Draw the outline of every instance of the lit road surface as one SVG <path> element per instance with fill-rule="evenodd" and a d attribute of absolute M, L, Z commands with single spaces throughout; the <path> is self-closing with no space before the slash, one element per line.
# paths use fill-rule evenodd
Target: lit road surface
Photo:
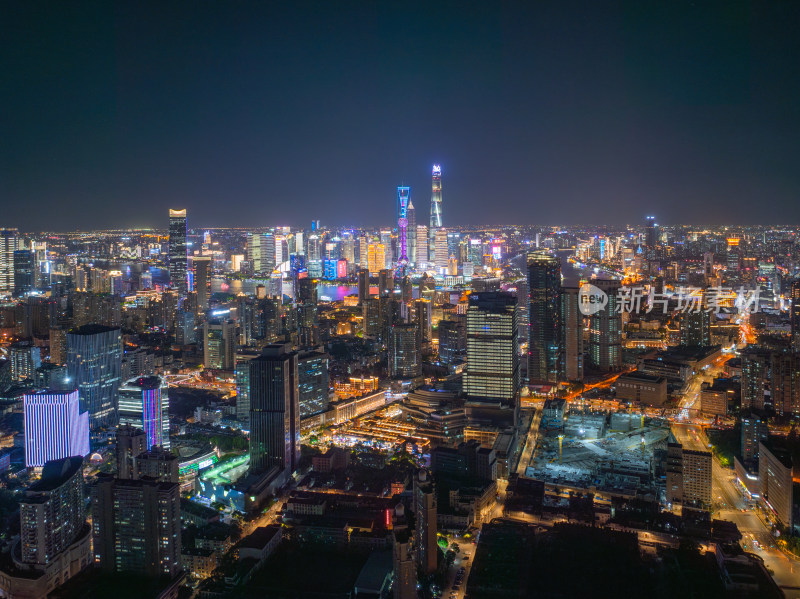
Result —
<path fill-rule="evenodd" d="M 530 463 L 537 444 L 539 427 L 541 422 L 542 414 L 542 409 L 536 408 L 534 416 L 525 438 L 525 443 L 518 462 L 517 469 L 517 474 L 521 476 L 525 476 L 526 469 Z"/>
<path fill-rule="evenodd" d="M 741 511 L 747 507 L 741 495 L 735 487 L 733 481 L 735 476 L 732 470 L 721 467 L 716 457 L 712 462 L 712 499 L 720 511 L 714 513 L 714 517 L 735 523 L 743 537 L 741 544 L 745 550 L 761 557 L 768 569 L 772 571 L 775 581 L 789 598 L 800 598 L 800 590 L 790 587 L 800 587 L 800 563 L 775 548 L 774 539 L 765 525 L 753 511 Z M 671 428 L 678 442 L 688 449 L 704 451 L 709 451 L 706 438 L 701 428 L 690 423 L 675 422 Z M 690 384 L 680 406 L 685 408 L 699 407 L 699 391 L 702 380 L 711 377 L 715 369 L 709 369 L 709 372 L 695 378 Z"/>

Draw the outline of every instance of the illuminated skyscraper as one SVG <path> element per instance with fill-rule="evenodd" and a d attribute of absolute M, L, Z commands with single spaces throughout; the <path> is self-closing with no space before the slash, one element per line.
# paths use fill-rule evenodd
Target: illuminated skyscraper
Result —
<path fill-rule="evenodd" d="M 211 320 L 204 324 L 204 367 L 210 369 L 233 370 L 235 361 L 236 335 L 236 328 L 235 321 L 231 319 L 227 320 Z"/>
<path fill-rule="evenodd" d="M 792 345 L 794 351 L 800 353 L 800 280 L 796 280 L 792 282 L 791 289 L 790 319 L 791 323 Z"/>
<path fill-rule="evenodd" d="M 264 274 L 271 274 L 276 264 L 276 241 L 274 236 L 270 233 L 248 233 L 247 237 L 246 252 L 247 259 L 253 272 Z M 318 259 L 319 249 L 318 239 L 314 238 L 315 244 L 309 248 L 316 251 L 316 257 L 309 256 L 310 259 Z"/>
<path fill-rule="evenodd" d="M 194 284 L 197 295 L 197 301 L 198 311 L 205 313 L 208 309 L 209 305 L 211 256 L 193 256 L 194 274 Z"/>
<path fill-rule="evenodd" d="M 406 215 L 407 221 L 407 241 L 408 245 L 407 256 L 412 263 L 417 263 L 417 233 L 416 212 L 412 201 L 409 198 L 409 202 Z"/>
<path fill-rule="evenodd" d="M 71 550 L 72 554 L 68 556 L 67 561 L 74 560 L 78 561 L 88 553 L 88 543 L 74 544 L 84 533 L 86 521 L 83 488 L 83 457 L 71 456 L 57 460 L 49 461 L 44 465 L 41 478 L 29 487 L 20 502 L 20 535 L 19 550 L 22 563 L 32 566 L 45 566 L 53 562 L 65 551 Z M 76 565 L 74 571 L 67 567 L 67 578 L 81 568 Z M 48 595 L 22 593 L 18 596 L 37 597 Z"/>
<path fill-rule="evenodd" d="M 36 280 L 35 253 L 30 250 L 16 250 L 13 255 L 14 269 L 14 294 L 17 298 L 22 296 L 36 287 Z"/>
<path fill-rule="evenodd" d="M 329 355 L 321 350 L 312 350 L 299 354 L 298 359 L 298 376 L 299 410 L 300 418 L 305 418 L 312 415 L 324 412 L 328 409 L 328 398 L 330 385 L 329 374 Z"/>
<path fill-rule="evenodd" d="M 78 390 L 81 403 L 81 409 L 89 412 L 89 421 L 91 430 L 117 423 L 117 414 L 119 391 L 121 380 L 122 344 L 121 329 L 93 324 L 88 324 L 71 330 L 67 334 L 67 374 L 71 384 Z"/>
<path fill-rule="evenodd" d="M 530 252 L 527 257 L 529 306 L 529 326 L 528 377 L 531 384 L 554 384 L 558 382 L 561 354 L 561 309 L 559 296 L 561 283 L 560 263 L 558 257 L 546 252 Z"/>
<path fill-rule="evenodd" d="M 318 302 L 317 281 L 308 277 L 297 281 L 296 302 L 297 309 L 298 341 L 299 345 L 305 347 L 310 347 L 316 345 L 319 335 L 319 325 L 317 319 L 317 306 Z"/>
<path fill-rule="evenodd" d="M 250 471 L 254 474 L 265 474 L 273 467 L 293 472 L 297 467 L 300 456 L 300 435 L 298 354 L 287 344 L 270 344 L 264 350 L 262 355 L 249 361 L 246 365 L 249 370 L 250 400 Z"/>
<path fill-rule="evenodd" d="M 188 260 L 187 227 L 187 213 L 186 209 L 177 210 L 169 209 L 169 272 L 172 285 L 184 297 L 188 291 L 188 269 L 187 264 Z"/>
<path fill-rule="evenodd" d="M 107 571 L 125 572 L 152 577 L 165 576 L 171 579 L 181 571 L 181 535 L 180 488 L 179 483 L 155 479 L 149 477 L 129 479 L 118 478 L 102 472 L 91 486 L 93 547 L 96 566 Z"/>
<path fill-rule="evenodd" d="M 80 412 L 80 402 L 78 392 L 50 391 L 46 392 L 27 394 L 24 397 L 25 467 L 42 467 L 46 462 L 76 456 L 85 457 L 90 452 L 88 412 Z"/>
<path fill-rule="evenodd" d="M 13 228 L 11 229 L 0 229 L 0 296 L 13 294 L 14 290 L 14 252 L 19 249 L 19 233 L 17 229 Z"/>
<path fill-rule="evenodd" d="M 389 331 L 388 367 L 390 377 L 395 378 L 411 379 L 421 375 L 420 336 L 419 326 L 415 323 L 401 323 L 392 325 Z"/>
<path fill-rule="evenodd" d="M 560 305 L 561 309 L 562 345 L 562 359 L 561 376 L 562 380 L 577 382 L 582 381 L 584 376 L 584 361 L 583 326 L 583 317 L 579 309 L 578 297 L 579 287 L 575 286 L 566 286 L 561 288 Z"/>
<path fill-rule="evenodd" d="M 150 449 L 155 446 L 169 448 L 168 388 L 162 378 L 158 376 L 145 376 L 127 381 L 120 388 L 119 411 L 119 419 L 120 425 L 129 425 L 145 432 L 146 440 L 146 449 Z"/>
<path fill-rule="evenodd" d="M 415 242 L 417 250 L 416 253 L 416 265 L 421 265 L 429 263 L 428 256 L 428 227 L 424 225 L 417 225 L 416 232 L 417 230 Z"/>
<path fill-rule="evenodd" d="M 591 315 L 589 327 L 589 356 L 592 367 L 603 372 L 609 372 L 621 370 L 622 366 L 622 318 L 621 311 L 618 312 L 618 292 L 621 285 L 620 281 L 596 279 L 592 281 L 592 284 L 604 291 L 608 297 L 608 303 L 605 308 Z"/>
<path fill-rule="evenodd" d="M 520 380 L 518 348 L 518 333 L 516 300 L 512 294 L 505 292 L 483 292 L 470 294 L 466 320 L 466 344 L 467 362 L 463 382 L 463 392 L 470 398 L 480 401 L 499 401 L 506 405 L 515 405 L 519 390 Z"/>
<path fill-rule="evenodd" d="M 654 216 L 647 216 L 646 219 L 645 245 L 649 248 L 655 248 L 658 243 L 658 239 L 659 233 L 657 224 Z"/>
<path fill-rule="evenodd" d="M 385 269 L 386 260 L 385 257 L 385 246 L 381 243 L 369 243 L 367 251 L 367 265 L 370 275 L 376 275 L 381 270 Z"/>
<path fill-rule="evenodd" d="M 414 478 L 413 492 L 414 496 L 416 555 L 418 572 L 428 575 L 436 571 L 438 562 L 437 558 L 439 551 L 437 544 L 437 506 L 436 491 L 432 481 L 428 479 L 426 471 L 420 470 Z"/>
<path fill-rule="evenodd" d="M 408 252 L 408 231 L 407 233 L 408 222 L 407 213 L 408 209 L 410 188 L 406 186 L 398 186 L 397 190 L 398 198 L 398 223 L 399 239 L 398 262 L 401 267 L 407 265 L 409 261 Z"/>
<path fill-rule="evenodd" d="M 365 268 L 361 268 L 358 272 L 358 295 L 359 305 L 361 305 L 365 299 L 368 299 L 370 295 L 369 275 L 369 271 Z"/>
<path fill-rule="evenodd" d="M 439 269 L 446 269 L 448 266 L 449 255 L 448 251 L 447 236 L 447 232 L 445 228 L 441 227 L 434 232 L 434 262 L 438 270 Z"/>
<path fill-rule="evenodd" d="M 441 172 L 441 166 L 434 164 L 432 170 L 432 188 L 429 229 L 428 233 L 429 245 L 429 262 L 435 262 L 435 231 L 439 228 L 443 226 L 442 215 L 442 195 Z"/>

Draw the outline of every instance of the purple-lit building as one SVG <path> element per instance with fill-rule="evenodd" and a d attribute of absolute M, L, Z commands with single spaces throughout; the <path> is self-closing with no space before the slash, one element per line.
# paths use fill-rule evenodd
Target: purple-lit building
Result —
<path fill-rule="evenodd" d="M 401 268 L 406 266 L 409 263 L 408 252 L 407 230 L 408 226 L 407 212 L 409 204 L 409 198 L 410 188 L 406 186 L 398 186 L 397 190 L 398 198 L 398 218 L 399 240 L 400 247 L 398 263 Z"/>
<path fill-rule="evenodd" d="M 83 457 L 90 453 L 88 412 L 80 412 L 79 392 L 48 391 L 39 393 L 25 394 L 24 400 L 25 457 L 26 467 L 42 467 L 48 461 L 77 456 Z"/>
<path fill-rule="evenodd" d="M 145 376 L 129 380 L 120 387 L 119 412 L 120 425 L 130 425 L 145 432 L 148 450 L 155 446 L 170 448 L 169 434 L 168 393 L 166 384 L 160 376 Z"/>

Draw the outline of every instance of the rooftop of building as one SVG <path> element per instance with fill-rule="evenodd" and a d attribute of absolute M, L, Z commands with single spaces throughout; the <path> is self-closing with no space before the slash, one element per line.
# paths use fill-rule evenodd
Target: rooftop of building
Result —
<path fill-rule="evenodd" d="M 28 492 L 42 493 L 51 491 L 63 485 L 79 471 L 83 465 L 83 458 L 79 456 L 45 462 L 40 480 L 29 487 Z"/>
<path fill-rule="evenodd" d="M 621 375 L 618 380 L 629 380 L 652 383 L 659 384 L 666 382 L 665 378 L 661 376 L 648 374 L 637 370 L 632 372 Z"/>
<path fill-rule="evenodd" d="M 73 328 L 69 330 L 69 335 L 92 335 L 115 331 L 120 331 L 119 327 L 114 327 L 98 324 L 87 324 Z"/>
<path fill-rule="evenodd" d="M 696 361 L 704 359 L 717 352 L 721 350 L 721 346 L 716 345 L 708 346 L 693 346 L 681 345 L 657 352 L 655 358 L 667 361 Z"/>
<path fill-rule="evenodd" d="M 281 534 L 281 527 L 274 525 L 269 525 L 256 528 L 252 533 L 240 541 L 239 546 L 240 549 L 244 548 L 261 550 L 272 541 L 275 536 Z"/>
<path fill-rule="evenodd" d="M 142 376 L 130 379 L 124 382 L 120 389 L 120 390 L 129 389 L 151 390 L 160 388 L 164 384 L 162 378 L 154 375 L 155 376 Z"/>

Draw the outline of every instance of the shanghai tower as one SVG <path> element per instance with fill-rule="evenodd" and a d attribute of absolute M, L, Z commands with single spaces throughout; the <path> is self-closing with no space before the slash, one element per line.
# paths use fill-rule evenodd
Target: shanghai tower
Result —
<path fill-rule="evenodd" d="M 442 197 L 441 174 L 441 166 L 434 164 L 432 170 L 432 188 L 430 218 L 430 225 L 428 230 L 429 256 L 429 261 L 434 263 L 435 251 L 435 238 L 436 230 L 442 227 Z"/>

